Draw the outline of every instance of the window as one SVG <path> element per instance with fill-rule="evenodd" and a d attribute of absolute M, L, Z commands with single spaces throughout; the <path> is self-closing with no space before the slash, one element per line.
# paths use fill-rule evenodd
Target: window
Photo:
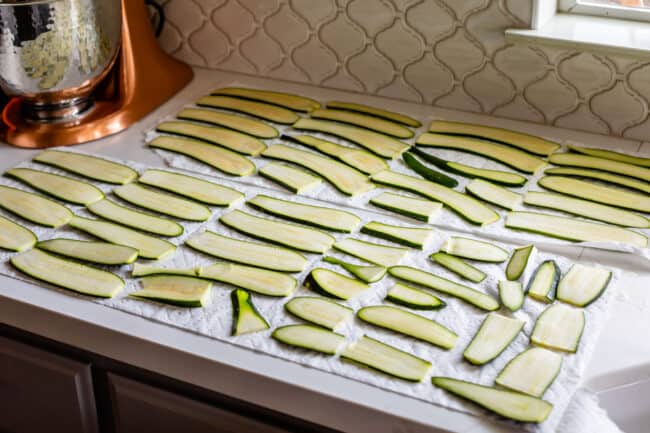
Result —
<path fill-rule="evenodd" d="M 604 16 L 622 19 L 641 21 L 650 21 L 650 0 L 558 0 L 558 7 L 560 11 L 565 12 L 586 15 Z"/>

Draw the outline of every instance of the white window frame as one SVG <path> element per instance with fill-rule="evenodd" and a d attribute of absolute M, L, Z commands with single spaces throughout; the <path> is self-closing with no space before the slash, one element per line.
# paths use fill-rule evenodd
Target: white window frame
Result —
<path fill-rule="evenodd" d="M 558 11 L 566 13 L 597 16 L 637 21 L 650 21 L 650 8 L 635 8 L 616 5 L 605 5 L 591 2 L 588 0 L 558 0 Z"/>

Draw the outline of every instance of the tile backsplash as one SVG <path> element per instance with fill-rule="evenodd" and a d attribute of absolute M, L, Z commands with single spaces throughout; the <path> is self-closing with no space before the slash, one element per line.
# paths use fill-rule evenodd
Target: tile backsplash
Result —
<path fill-rule="evenodd" d="M 646 141 L 650 138 L 650 61 L 621 56 L 602 55 L 571 50 L 508 44 L 504 38 L 504 29 L 515 27 L 528 28 L 531 18 L 532 0 L 162 0 L 168 18 L 161 40 L 167 50 L 190 64 L 395 98 L 466 111 L 477 112 Z"/>

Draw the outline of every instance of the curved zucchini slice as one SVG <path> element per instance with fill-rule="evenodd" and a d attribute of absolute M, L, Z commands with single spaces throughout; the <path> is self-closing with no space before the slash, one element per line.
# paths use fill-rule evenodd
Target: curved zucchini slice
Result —
<path fill-rule="evenodd" d="M 63 176 L 31 169 L 27 168 L 14 168 L 5 172 L 5 175 L 15 178 L 37 190 L 51 196 L 70 203 L 82 205 L 87 205 L 100 200 L 104 197 L 103 191 L 90 184 Z"/>
<path fill-rule="evenodd" d="M 535 347 L 526 350 L 510 360 L 497 377 L 495 381 L 498 385 L 536 397 L 542 397 L 545 392 L 555 379 L 560 372 L 563 360 L 562 355 L 543 348 Z"/>
<path fill-rule="evenodd" d="M 459 184 L 457 180 L 442 173 L 434 170 L 419 161 L 415 155 L 409 151 L 404 153 L 402 157 L 406 165 L 419 175 L 428 180 L 451 188 L 455 187 Z"/>
<path fill-rule="evenodd" d="M 334 160 L 330 158 L 280 144 L 269 147 L 262 155 L 268 158 L 282 160 L 296 164 L 308 169 L 324 178 L 340 191 L 348 195 L 354 195 L 363 193 L 372 189 L 376 186 L 362 173 L 340 162 Z"/>
<path fill-rule="evenodd" d="M 608 285 L 612 276 L 612 272 L 600 267 L 588 266 L 580 264 L 574 264 L 566 274 L 561 279 L 557 287 L 557 299 L 563 302 L 579 307 L 586 307 L 600 297 Z"/>
<path fill-rule="evenodd" d="M 427 228 L 411 227 L 397 226 L 373 221 L 366 224 L 361 228 L 361 232 L 367 234 L 404 245 L 416 248 L 423 249 L 425 245 L 429 243 L 435 233 L 434 229 Z"/>
<path fill-rule="evenodd" d="M 340 355 L 342 359 L 349 360 L 362 365 L 406 381 L 419 382 L 423 380 L 429 372 L 432 366 L 430 362 L 364 335 L 361 339 L 347 346 Z"/>
<path fill-rule="evenodd" d="M 373 116 L 345 110 L 331 109 L 317 109 L 309 114 L 312 118 L 329 120 L 348 124 L 360 127 L 391 136 L 404 139 L 412 138 L 414 134 L 412 130 L 394 122 Z"/>
<path fill-rule="evenodd" d="M 387 271 L 386 267 L 370 265 L 369 266 L 361 265 L 357 265 L 350 263 L 344 261 L 331 256 L 323 257 L 323 261 L 333 264 L 339 265 L 365 283 L 373 283 L 382 279 L 385 275 Z"/>
<path fill-rule="evenodd" d="M 650 168 L 646 168 L 631 164 L 593 156 L 570 153 L 555 153 L 549 157 L 549 161 L 554 164 L 565 166 L 580 167 L 599 170 L 632 177 L 646 181 L 650 181 Z"/>
<path fill-rule="evenodd" d="M 518 311 L 523 306 L 524 296 L 523 286 L 521 282 L 517 281 L 500 280 L 498 284 L 499 297 L 503 305 L 513 312 Z"/>
<path fill-rule="evenodd" d="M 341 350 L 346 341 L 344 336 L 333 332 L 318 326 L 308 325 L 286 325 L 275 329 L 271 336 L 275 339 L 290 346 L 311 350 L 330 355 L 334 355 Z"/>
<path fill-rule="evenodd" d="M 561 272 L 554 260 L 546 260 L 539 265 L 529 281 L 526 289 L 527 295 L 539 301 L 547 303 L 552 303 L 555 299 L 557 286 Z"/>
<path fill-rule="evenodd" d="M 318 293 L 339 299 L 346 300 L 358 295 L 370 288 L 368 285 L 357 280 L 340 274 L 325 268 L 314 268 L 303 284 L 308 288 Z"/>
<path fill-rule="evenodd" d="M 532 244 L 520 247 L 514 250 L 507 265 L 505 273 L 508 280 L 513 281 L 519 279 L 523 273 L 533 254 L 536 250 L 535 245 Z"/>
<path fill-rule="evenodd" d="M 132 277 L 140 277 L 158 275 L 173 275 L 191 277 L 196 277 L 198 274 L 196 268 L 183 269 L 173 268 L 165 268 L 137 263 L 134 263 L 132 269 L 131 273 Z"/>
<path fill-rule="evenodd" d="M 583 154 L 602 158 L 626 163 L 640 166 L 650 168 L 650 158 L 638 157 L 622 153 L 609 150 L 595 148 L 591 148 L 573 145 L 569 145 L 568 147 L 571 151 Z"/>
<path fill-rule="evenodd" d="M 242 154 L 252 156 L 259 155 L 267 146 L 258 139 L 245 134 L 228 129 L 214 126 L 204 126 L 188 122 L 172 121 L 167 121 L 159 124 L 156 128 L 157 131 L 192 138 L 223 147 Z"/>
<path fill-rule="evenodd" d="M 53 166 L 84 177 L 103 182 L 114 184 L 126 184 L 136 179 L 138 175 L 136 171 L 125 165 L 93 156 L 65 151 L 47 150 L 34 157 L 33 161 Z"/>
<path fill-rule="evenodd" d="M 371 324 L 380 327 L 427 342 L 447 350 L 453 349 L 458 338 L 457 334 L 437 322 L 404 310 L 395 307 L 387 306 L 368 306 L 360 309 L 357 313 L 357 317 L 363 321 Z"/>
<path fill-rule="evenodd" d="M 88 295 L 105 298 L 111 298 L 123 290 L 124 281 L 112 273 L 97 269 L 81 264 L 56 257 L 38 249 L 32 249 L 21 253 L 11 258 L 11 262 L 14 267 L 23 273 L 34 278 L 69 290 Z"/>
<path fill-rule="evenodd" d="M 372 243 L 350 238 L 346 238 L 334 244 L 334 248 L 347 254 L 378 265 L 386 267 L 392 266 L 398 264 L 405 258 L 408 253 L 406 248 L 388 246 Z"/>
<path fill-rule="evenodd" d="M 230 238 L 211 231 L 206 231 L 192 236 L 185 242 L 189 247 L 209 255 L 226 260 L 239 263 L 267 269 L 285 272 L 301 272 L 306 268 L 308 261 L 303 255 L 291 250 L 279 247 Z"/>
<path fill-rule="evenodd" d="M 615 184 L 629 188 L 645 192 L 650 194 L 650 184 L 646 182 L 624 176 L 608 173 L 596 170 L 578 168 L 564 167 L 548 168 L 544 172 L 545 175 L 559 175 L 595 179 Z"/>
<path fill-rule="evenodd" d="M 442 247 L 442 251 L 451 255 L 479 261 L 495 263 L 501 263 L 508 259 L 509 253 L 504 249 L 489 243 L 459 236 L 450 236 Z"/>
<path fill-rule="evenodd" d="M 265 139 L 278 137 L 279 133 L 277 129 L 263 122 L 234 114 L 212 110 L 192 108 L 186 108 L 177 114 L 177 118 L 181 119 L 201 122 L 230 129 L 256 137 Z"/>
<path fill-rule="evenodd" d="M 148 146 L 184 155 L 194 159 L 209 166 L 227 174 L 238 176 L 247 176 L 254 173 L 256 167 L 252 162 L 242 155 L 227 149 L 204 142 L 187 138 L 168 136 L 158 136 L 148 143 Z"/>
<path fill-rule="evenodd" d="M 216 263 L 211 265 L 198 268 L 198 275 L 199 277 L 233 285 L 256 293 L 268 296 L 281 297 L 290 295 L 295 289 L 297 285 L 296 279 L 284 273 L 261 269 L 249 266 L 226 263 Z"/>
<path fill-rule="evenodd" d="M 287 93 L 264 90 L 247 88 L 229 87 L 214 90 L 210 93 L 213 95 L 226 95 L 246 99 L 255 100 L 287 108 L 295 111 L 308 112 L 320 108 L 320 103 L 310 98 Z"/>
<path fill-rule="evenodd" d="M 437 297 L 421 290 L 399 283 L 397 283 L 387 292 L 386 299 L 395 303 L 412 309 L 429 310 L 444 308 L 447 304 Z"/>
<path fill-rule="evenodd" d="M 509 210 L 513 210 L 521 205 L 523 201 L 522 195 L 514 192 L 485 180 L 479 179 L 473 179 L 466 187 L 466 192 L 478 198 L 487 202 Z"/>
<path fill-rule="evenodd" d="M 257 209 L 272 215 L 321 228 L 335 231 L 348 233 L 353 231 L 357 228 L 361 221 L 359 217 L 350 212 L 319 206 L 308 205 L 275 198 L 265 195 L 257 195 L 246 203 Z"/>
<path fill-rule="evenodd" d="M 351 321 L 354 311 L 350 308 L 333 301 L 327 299 L 316 297 L 296 297 L 287 302 L 284 306 L 286 310 L 295 316 L 304 320 L 326 328 L 331 330 L 335 330 L 342 325 Z"/>
<path fill-rule="evenodd" d="M 366 114 L 376 117 L 399 123 L 408 126 L 417 128 L 423 124 L 417 120 L 402 114 L 366 105 L 341 101 L 331 101 L 326 104 L 327 108 L 340 110 L 344 110 Z"/>
<path fill-rule="evenodd" d="M 198 178 L 178 173 L 163 170 L 151 169 L 147 169 L 138 180 L 139 183 L 151 186 L 186 197 L 204 204 L 215 206 L 226 207 L 238 202 L 244 198 L 244 194 L 234 189 Z"/>
<path fill-rule="evenodd" d="M 369 150 L 379 156 L 389 159 L 393 159 L 397 157 L 408 149 L 409 145 L 389 136 L 354 126 L 345 125 L 330 121 L 307 118 L 302 118 L 292 125 L 294 129 L 313 131 L 324 133 L 339 137 L 347 140 Z"/>
<path fill-rule="evenodd" d="M 252 300 L 252 296 L 247 291 L 240 289 L 236 289 L 231 292 L 231 298 L 233 310 L 233 322 L 231 335 L 236 336 L 263 331 L 271 327 L 268 323 L 255 307 Z"/>
<path fill-rule="evenodd" d="M 475 154 L 498 161 L 519 171 L 527 173 L 534 173 L 547 164 L 539 158 L 521 150 L 515 149 L 509 146 L 465 137 L 428 133 L 424 133 L 418 137 L 415 144 L 425 147 L 446 148 Z"/>
<path fill-rule="evenodd" d="M 371 179 L 376 182 L 416 193 L 436 201 L 438 201 L 449 207 L 461 216 L 473 224 L 484 225 L 492 223 L 499 219 L 499 215 L 491 209 L 470 196 L 457 192 L 450 188 L 425 180 L 406 175 L 391 170 L 388 170 L 371 175 Z"/>
<path fill-rule="evenodd" d="M 531 343 L 540 346 L 552 349 L 573 353 L 577 351 L 584 327 L 585 323 L 585 319 L 584 310 L 571 307 L 564 304 L 560 304 L 556 303 L 546 308 L 537 319 L 531 337 Z"/>
<path fill-rule="evenodd" d="M 155 275 L 151 276 L 146 276 L 141 279 L 142 289 L 129 294 L 130 297 L 149 299 L 164 303 L 185 307 L 201 307 L 206 305 L 210 297 L 212 282 L 191 276 L 167 275 Z"/>
<path fill-rule="evenodd" d="M 243 113 L 277 123 L 282 124 L 292 124 L 298 120 L 300 117 L 290 110 L 275 105 L 232 97 L 226 96 L 204 96 L 195 103 L 200 106 L 230 110 Z"/>
<path fill-rule="evenodd" d="M 472 383 L 461 380 L 445 377 L 433 377 L 432 380 L 433 385 L 446 390 L 457 396 L 472 402 L 482 407 L 506 418 L 521 422 L 540 423 L 546 420 L 553 408 L 552 404 L 535 397 L 520 393 Z"/>
<path fill-rule="evenodd" d="M 4 249 L 19 252 L 32 248 L 37 243 L 38 239 L 34 233 L 26 228 L 0 215 L 0 249 Z"/>
<path fill-rule="evenodd" d="M 507 348 L 520 332 L 524 325 L 524 321 L 504 316 L 497 313 L 490 313 L 484 320 L 481 326 L 464 352 L 463 356 L 466 360 L 475 365 L 483 365 L 493 360 L 497 357 Z"/>
<path fill-rule="evenodd" d="M 368 203 L 381 208 L 387 210 L 425 222 L 429 223 L 436 219 L 443 207 L 441 203 L 432 201 L 414 198 L 388 192 L 384 192 L 379 195 L 371 199 Z"/>
<path fill-rule="evenodd" d="M 169 194 L 158 192 L 133 183 L 114 188 L 113 193 L 119 198 L 131 204 L 163 214 L 185 220 L 194 221 L 206 221 L 211 215 L 210 209 L 205 206 L 189 200 L 178 198 Z"/>
<path fill-rule="evenodd" d="M 331 248 L 335 241 L 334 237 L 322 231 L 293 224 L 275 221 L 259 217 L 237 210 L 221 216 L 220 221 L 223 224 L 237 231 L 253 237 L 303 251 L 322 254 Z"/>
<path fill-rule="evenodd" d="M 413 267 L 405 266 L 392 266 L 388 271 L 390 275 L 403 280 L 421 285 L 430 289 L 453 296 L 479 308 L 488 311 L 493 311 L 499 309 L 499 302 L 487 294 L 469 287 L 438 276 Z"/>
<path fill-rule="evenodd" d="M 97 220 L 74 216 L 70 222 L 70 226 L 83 231 L 105 241 L 116 244 L 128 246 L 137 249 L 140 258 L 159 260 L 175 252 L 176 247 L 169 242 L 151 236 L 145 235 L 136 231 L 113 223 Z"/>
<path fill-rule="evenodd" d="M 463 278 L 476 283 L 483 281 L 487 276 L 484 272 L 459 258 L 443 252 L 437 252 L 430 256 L 431 259 L 445 268 L 455 273 Z"/>
<path fill-rule="evenodd" d="M 73 216 L 72 212 L 64 206 L 54 201 L 33 193 L 10 187 L 0 185 L 0 207 L 26 220 L 39 225 L 55 228 L 68 224 Z"/>
<path fill-rule="evenodd" d="M 305 171 L 291 167 L 287 165 L 273 162 L 265 165 L 258 171 L 258 174 L 284 187 L 297 194 L 302 194 L 322 184 L 322 179 Z"/>
<path fill-rule="evenodd" d="M 184 230 L 180 224 L 157 216 L 144 213 L 119 205 L 108 199 L 104 199 L 87 206 L 87 209 L 92 213 L 100 217 L 117 223 L 126 226 L 159 235 L 173 237 L 181 235 Z"/>
<path fill-rule="evenodd" d="M 59 238 L 39 242 L 36 246 L 40 249 L 63 256 L 93 263 L 108 265 L 120 265 L 133 263 L 138 258 L 138 250 L 134 248 L 122 245 L 117 245 L 105 242 L 91 241 L 86 241 Z"/>

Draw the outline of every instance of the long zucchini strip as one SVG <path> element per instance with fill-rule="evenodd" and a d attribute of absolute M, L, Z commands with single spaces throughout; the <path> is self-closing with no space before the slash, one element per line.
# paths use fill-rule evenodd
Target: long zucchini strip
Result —
<path fill-rule="evenodd" d="M 264 102 L 269 104 L 281 106 L 295 111 L 308 112 L 320 108 L 320 103 L 313 99 L 293 94 L 259 89 L 231 87 L 227 87 L 214 90 L 210 93 L 213 95 L 225 95 Z"/>
<path fill-rule="evenodd" d="M 580 167 L 600 170 L 613 173 L 632 177 L 646 181 L 650 181 L 650 169 L 627 163 L 588 155 L 584 155 L 572 153 L 555 153 L 548 158 L 550 162 L 557 165 Z"/>
<path fill-rule="evenodd" d="M 428 223 L 432 222 L 439 214 L 442 209 L 443 205 L 440 203 L 392 193 L 388 192 L 384 192 L 379 195 L 372 198 L 369 203 L 380 208 L 387 210 Z"/>
<path fill-rule="evenodd" d="M 195 221 L 205 221 L 210 218 L 211 214 L 210 209 L 203 205 L 165 193 L 161 193 L 134 183 L 130 184 L 124 185 L 112 190 L 115 195 L 130 204 L 184 220 Z"/>
<path fill-rule="evenodd" d="M 175 116 L 179 119 L 197 121 L 213 125 L 224 127 L 260 138 L 276 138 L 279 134 L 277 129 L 263 122 L 238 115 L 213 110 L 192 108 L 185 108 Z"/>
<path fill-rule="evenodd" d="M 288 301 L 284 306 L 285 310 L 297 317 L 328 329 L 334 330 L 346 323 L 350 322 L 355 312 L 350 308 L 331 300 L 319 297 L 296 297 Z"/>
<path fill-rule="evenodd" d="M 544 170 L 544 175 L 558 175 L 594 179 L 610 183 L 645 192 L 650 194 L 650 183 L 628 177 L 595 170 L 569 167 L 557 167 Z"/>
<path fill-rule="evenodd" d="M 184 231 L 183 227 L 179 224 L 170 220 L 131 209 L 120 205 L 108 199 L 104 199 L 87 206 L 87 209 L 95 215 L 110 221 L 132 228 L 163 236 L 175 237 L 181 235 Z"/>
<path fill-rule="evenodd" d="M 205 96 L 196 101 L 196 105 L 229 110 L 243 113 L 277 123 L 282 124 L 291 124 L 298 120 L 299 116 L 287 109 L 275 105 L 227 96 Z"/>
<path fill-rule="evenodd" d="M 332 256 L 323 257 L 323 261 L 340 266 L 353 275 L 365 283 L 373 283 L 379 281 L 385 276 L 387 270 L 384 266 L 370 265 L 358 265 L 344 261 Z"/>
<path fill-rule="evenodd" d="M 37 248 L 55 254 L 88 262 L 106 265 L 120 265 L 133 263 L 138 258 L 138 250 L 131 247 L 99 241 L 85 241 L 59 238 L 55 238 L 37 243 Z"/>
<path fill-rule="evenodd" d="M 46 150 L 32 159 L 37 162 L 53 166 L 91 179 L 114 184 L 126 184 L 136 179 L 138 175 L 136 171 L 124 165 L 93 156 L 83 154 L 64 151 L 50 150 Z"/>
<path fill-rule="evenodd" d="M 73 215 L 71 211 L 63 205 L 39 195 L 11 187 L 0 185 L 0 207 L 30 222 L 48 227 L 57 228 L 69 223 Z"/>
<path fill-rule="evenodd" d="M 100 200 L 104 197 L 103 192 L 99 189 L 91 184 L 63 176 L 27 168 L 14 168 L 5 172 L 5 175 L 15 178 L 37 190 L 51 196 L 70 203 L 82 205 L 87 205 Z"/>
<path fill-rule="evenodd" d="M 413 137 L 414 134 L 412 130 L 399 124 L 378 117 L 344 110 L 330 109 L 317 109 L 310 113 L 311 118 L 330 120 L 364 128 L 377 132 L 399 138 L 406 139 Z"/>
<path fill-rule="evenodd" d="M 434 235 L 435 231 L 429 228 L 415 227 L 407 227 L 388 224 L 373 221 L 366 224 L 362 227 L 361 232 L 372 236 L 415 248 L 423 249 L 427 245 Z"/>
<path fill-rule="evenodd" d="M 394 122 L 400 123 L 404 125 L 417 128 L 423 125 L 419 121 L 408 116 L 379 108 L 366 105 L 341 101 L 331 101 L 326 104 L 327 108 L 331 108 L 341 110 L 346 110 L 360 113 L 367 114 Z"/>
<path fill-rule="evenodd" d="M 587 155 L 603 158 L 626 163 L 650 168 L 650 158 L 639 157 L 604 149 L 591 148 L 573 145 L 569 145 L 568 148 L 572 151 Z"/>
<path fill-rule="evenodd" d="M 296 279 L 284 273 L 257 268 L 249 266 L 227 263 L 218 263 L 211 265 L 198 268 L 198 275 L 203 278 L 225 283 L 267 296 L 282 297 L 290 295 L 297 288 L 297 283 Z"/>
<path fill-rule="evenodd" d="M 320 294 L 338 299 L 346 300 L 356 296 L 370 288 L 367 284 L 325 268 L 315 268 L 310 273 L 303 285 L 313 291 Z"/>
<path fill-rule="evenodd" d="M 212 282 L 192 276 L 172 275 L 151 275 L 141 279 L 142 288 L 129 294 L 131 297 L 154 300 L 160 302 L 183 307 L 201 307 L 207 304 L 211 293 Z"/>
<path fill-rule="evenodd" d="M 0 215 L 0 249 L 4 249 L 19 252 L 32 248 L 38 240 L 35 234 L 26 228 Z"/>
<path fill-rule="evenodd" d="M 394 247 L 367 242 L 351 238 L 347 238 L 334 243 L 334 248 L 345 253 L 378 265 L 386 267 L 396 265 L 402 261 L 408 253 L 408 249 L 400 247 Z"/>
<path fill-rule="evenodd" d="M 272 162 L 259 169 L 258 174 L 284 187 L 297 194 L 302 194 L 322 184 L 322 178 L 313 175 L 301 169 L 296 168 L 283 164 Z"/>
<path fill-rule="evenodd" d="M 415 172 L 424 178 L 430 181 L 452 188 L 457 186 L 458 182 L 457 180 L 431 168 L 421 162 L 411 151 L 403 153 L 402 157 L 406 165 Z"/>
<path fill-rule="evenodd" d="M 466 185 L 466 192 L 482 200 L 506 209 L 513 210 L 522 204 L 523 198 L 521 194 L 514 192 L 485 180 L 479 179 L 475 179 Z"/>
<path fill-rule="evenodd" d="M 346 340 L 344 336 L 333 332 L 319 326 L 300 324 L 302 325 L 287 325 L 276 328 L 272 335 L 275 340 L 290 346 L 311 350 L 329 355 L 335 355 L 345 344 Z"/>

